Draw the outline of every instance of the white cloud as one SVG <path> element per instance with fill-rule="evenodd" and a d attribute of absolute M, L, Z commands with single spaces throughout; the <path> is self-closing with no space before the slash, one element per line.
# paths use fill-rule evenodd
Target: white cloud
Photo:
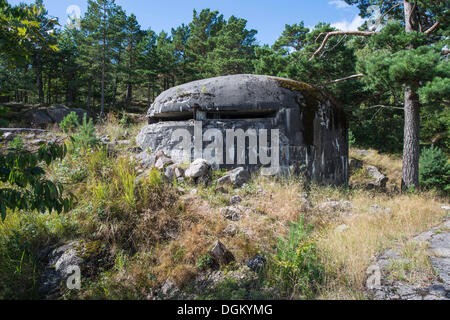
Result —
<path fill-rule="evenodd" d="M 329 5 L 333 5 L 336 6 L 337 9 L 347 8 L 351 6 L 347 4 L 347 3 L 342 0 L 333 0 L 328 2 Z"/>
<path fill-rule="evenodd" d="M 331 26 L 339 30 L 344 31 L 356 31 L 366 20 L 357 15 L 352 21 L 344 20 L 334 23 L 331 24 Z"/>

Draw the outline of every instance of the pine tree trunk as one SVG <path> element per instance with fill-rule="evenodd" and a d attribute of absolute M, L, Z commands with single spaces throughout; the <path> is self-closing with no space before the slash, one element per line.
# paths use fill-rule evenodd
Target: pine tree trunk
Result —
<path fill-rule="evenodd" d="M 103 29 L 103 46 L 102 51 L 103 49 L 102 56 L 102 65 L 101 84 L 101 106 L 100 119 L 103 119 L 104 115 L 105 92 L 105 79 L 106 49 L 106 2 L 103 2 L 103 24 L 104 22 Z"/>
<path fill-rule="evenodd" d="M 74 103 L 74 89 L 73 84 L 74 72 L 70 71 L 68 75 L 68 80 L 67 78 L 68 83 L 67 86 L 66 103 L 69 107 L 70 106 Z"/>
<path fill-rule="evenodd" d="M 404 140 L 402 172 L 402 190 L 405 191 L 411 187 L 418 188 L 419 184 L 419 158 L 420 150 L 419 139 L 420 117 L 420 106 L 419 99 L 416 88 L 410 85 L 405 85 L 404 102 L 405 123 L 404 126 Z M 414 13 L 414 4 L 405 0 L 404 3 L 405 25 L 405 32 L 414 32 L 417 28 L 416 16 Z"/>
<path fill-rule="evenodd" d="M 44 103 L 44 92 L 43 87 L 42 68 L 39 60 L 39 56 L 36 56 L 35 60 L 36 72 L 36 76 L 37 80 L 36 84 L 38 89 L 39 101 L 40 105 Z"/>
<path fill-rule="evenodd" d="M 92 78 L 89 79 L 88 90 L 88 94 L 87 107 L 90 108 L 91 106 L 92 89 Z"/>
<path fill-rule="evenodd" d="M 151 86 L 150 81 L 147 86 L 147 107 L 150 107 L 151 103 Z"/>
<path fill-rule="evenodd" d="M 50 104 L 51 102 L 51 81 L 50 74 L 47 79 L 47 104 Z"/>

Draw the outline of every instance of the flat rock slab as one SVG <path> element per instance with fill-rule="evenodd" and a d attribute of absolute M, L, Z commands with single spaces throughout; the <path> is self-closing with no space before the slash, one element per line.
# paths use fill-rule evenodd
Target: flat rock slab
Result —
<path fill-rule="evenodd" d="M 437 275 L 437 279 L 427 286 L 388 279 L 388 269 L 392 262 L 400 263 L 405 262 L 397 250 L 393 249 L 388 250 L 378 257 L 376 263 L 367 269 L 368 278 L 367 283 L 367 287 L 374 299 L 379 300 L 450 300 L 450 219 L 447 219 L 444 223 L 428 231 L 422 233 L 412 239 L 413 241 L 427 244 L 429 251 L 429 256 L 430 262 Z"/>

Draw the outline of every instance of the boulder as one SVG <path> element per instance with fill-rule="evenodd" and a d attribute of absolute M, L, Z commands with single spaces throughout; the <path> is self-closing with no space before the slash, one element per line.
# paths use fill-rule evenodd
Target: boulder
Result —
<path fill-rule="evenodd" d="M 175 174 L 175 166 L 173 165 L 169 165 L 171 166 L 166 167 L 164 174 L 165 179 L 170 182 L 172 182 L 174 180 Z"/>
<path fill-rule="evenodd" d="M 229 172 L 224 176 L 222 177 L 217 180 L 217 184 L 218 186 L 223 185 L 231 185 L 235 186 L 240 187 L 245 183 L 249 181 L 251 177 L 250 176 L 249 172 L 242 167 L 239 167 Z"/>
<path fill-rule="evenodd" d="M 227 207 L 223 208 L 220 210 L 222 215 L 227 219 L 233 221 L 239 221 L 244 212 L 241 207 L 237 207 L 229 206 L 231 207 Z"/>
<path fill-rule="evenodd" d="M 44 111 L 38 110 L 32 110 L 25 114 L 26 119 L 27 117 L 32 127 L 45 127 L 53 123 L 53 121 Z"/>
<path fill-rule="evenodd" d="M 76 108 L 67 108 L 66 106 L 62 105 L 55 105 L 51 107 L 53 108 L 47 109 L 47 113 L 52 120 L 52 121 L 56 123 L 60 123 L 69 113 L 74 112 L 77 114 L 79 121 L 81 121 L 85 113 L 87 117 L 88 115 L 87 110 Z"/>
<path fill-rule="evenodd" d="M 173 164 L 173 160 L 165 156 L 161 156 L 156 160 L 155 167 L 155 168 L 159 169 L 163 169 L 167 166 Z"/>
<path fill-rule="evenodd" d="M 242 198 L 236 195 L 234 197 L 233 195 L 230 199 L 230 202 L 232 205 L 237 204 L 241 202 L 242 202 Z"/>
<path fill-rule="evenodd" d="M 206 160 L 202 159 L 198 159 L 193 162 L 190 165 L 185 171 L 185 177 L 190 178 L 192 179 L 201 177 L 207 174 L 210 167 L 209 163 Z"/>
<path fill-rule="evenodd" d="M 155 155 L 152 154 L 145 151 L 143 152 L 142 152 L 135 156 L 141 166 L 145 168 L 151 168 L 155 163 Z"/>
<path fill-rule="evenodd" d="M 183 168 L 176 167 L 174 172 L 176 177 L 179 178 L 184 178 L 184 176 L 185 172 Z"/>
<path fill-rule="evenodd" d="M 351 158 L 350 158 L 349 162 L 349 166 L 350 170 L 357 170 L 362 168 L 363 166 L 363 161 L 357 159 Z"/>
<path fill-rule="evenodd" d="M 235 260 L 235 259 L 232 253 L 218 240 L 217 240 L 212 247 L 208 252 L 216 266 L 222 266 L 227 265 L 231 262 Z"/>
<path fill-rule="evenodd" d="M 249 260 L 246 265 L 253 271 L 256 272 L 263 270 L 266 264 L 267 260 L 263 255 L 259 254 Z"/>
<path fill-rule="evenodd" d="M 367 166 L 366 171 L 367 169 L 367 174 L 374 180 L 368 185 L 375 187 L 381 188 L 385 188 L 388 180 L 388 178 L 383 174 L 374 166 Z"/>

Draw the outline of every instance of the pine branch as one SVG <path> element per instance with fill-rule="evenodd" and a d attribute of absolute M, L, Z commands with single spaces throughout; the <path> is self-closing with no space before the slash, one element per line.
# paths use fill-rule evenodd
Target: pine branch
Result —
<path fill-rule="evenodd" d="M 424 33 L 428 35 L 433 32 L 439 27 L 440 23 L 440 21 L 437 21 L 436 23 L 427 30 Z"/>
<path fill-rule="evenodd" d="M 315 51 L 313 55 L 310 59 L 311 60 L 319 54 L 324 48 L 330 37 L 340 35 L 350 35 L 367 36 L 371 36 L 378 33 L 380 33 L 376 31 L 333 31 L 327 33 L 320 47 Z M 320 37 L 320 36 L 324 34 L 325 33 L 322 33 L 317 37 L 316 42 Z"/>
<path fill-rule="evenodd" d="M 352 79 L 364 77 L 364 74 L 357 74 L 349 76 L 339 79 L 333 80 L 329 82 L 321 84 L 320 85 L 320 86 L 324 86 L 333 84 L 345 81 Z"/>

